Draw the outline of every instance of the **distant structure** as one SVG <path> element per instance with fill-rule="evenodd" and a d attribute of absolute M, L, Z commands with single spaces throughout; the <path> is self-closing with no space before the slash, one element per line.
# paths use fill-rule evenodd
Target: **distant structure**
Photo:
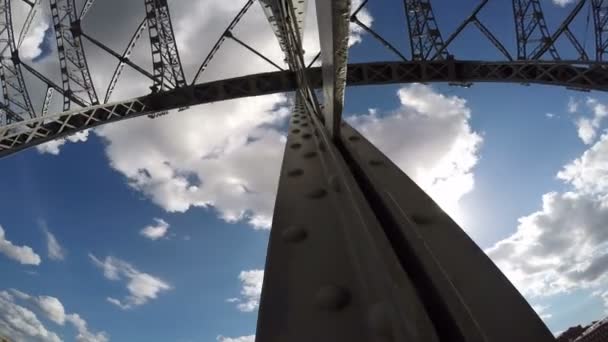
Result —
<path fill-rule="evenodd" d="M 558 336 L 556 342 L 608 342 L 608 316 L 602 320 L 594 322 L 590 326 L 583 327 L 579 325 L 570 328 Z"/>

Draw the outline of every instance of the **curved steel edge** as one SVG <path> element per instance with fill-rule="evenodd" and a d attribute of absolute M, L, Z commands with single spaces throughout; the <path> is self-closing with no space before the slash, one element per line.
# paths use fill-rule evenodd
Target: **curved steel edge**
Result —
<path fill-rule="evenodd" d="M 251 75 L 199 84 L 161 93 L 152 94 L 129 100 L 90 107 L 83 109 L 56 114 L 21 122 L 0 128 L 0 158 L 28 148 L 55 139 L 67 136 L 83 130 L 118 121 L 156 112 L 207 103 L 252 96 L 294 91 L 297 86 L 295 75 L 292 71 L 280 71 Z M 525 84 L 541 84 L 567 87 L 583 90 L 608 91 L 608 64 L 599 63 L 561 62 L 491 62 L 446 60 L 429 62 L 380 62 L 348 64 L 347 85 L 353 86 L 408 83 L 447 82 L 465 83 L 484 82 L 501 82 Z M 307 72 L 312 87 L 318 88 L 322 86 L 321 68 L 311 68 Z"/>

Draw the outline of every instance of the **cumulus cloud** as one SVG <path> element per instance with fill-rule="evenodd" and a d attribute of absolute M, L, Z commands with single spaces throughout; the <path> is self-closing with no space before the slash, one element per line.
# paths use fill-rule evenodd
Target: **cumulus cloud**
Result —
<path fill-rule="evenodd" d="M 86 142 L 88 139 L 89 130 L 84 130 L 71 135 L 66 138 L 56 139 L 36 146 L 37 151 L 42 154 L 47 154 L 58 155 L 60 152 L 60 147 L 64 145 L 68 141 L 73 143 L 80 142 Z"/>
<path fill-rule="evenodd" d="M 41 15 L 34 16 L 34 19 L 27 34 L 25 37 L 19 49 L 20 57 L 31 60 L 36 58 L 42 54 L 41 44 L 43 43 L 47 29 L 49 29 L 50 25 Z M 17 34 L 15 38 L 18 38 Z M 19 33 L 20 31 L 15 32 Z"/>
<path fill-rule="evenodd" d="M 381 114 L 374 110 L 367 114 L 352 117 L 347 120 L 373 143 L 430 195 L 442 208 L 456 220 L 461 222 L 463 218 L 458 206 L 458 201 L 474 187 L 473 169 L 479 158 L 479 148 L 482 142 L 482 137 L 471 129 L 469 121 L 471 113 L 464 99 L 454 96 L 445 96 L 434 91 L 429 85 L 413 84 L 402 88 L 397 92 L 402 106 L 391 113 Z"/>
<path fill-rule="evenodd" d="M 124 261 L 108 255 L 103 261 L 99 259 L 90 253 L 89 256 L 95 265 L 99 267 L 107 279 L 117 281 L 125 281 L 127 290 L 129 294 L 122 300 L 111 297 L 107 297 L 107 301 L 123 309 L 130 309 L 136 306 L 142 305 L 153 299 L 157 298 L 160 293 L 170 290 L 171 286 L 164 281 L 156 277 L 138 270 L 130 264 Z"/>
<path fill-rule="evenodd" d="M 17 261 L 22 264 L 31 265 L 39 265 L 41 261 L 39 255 L 35 253 L 31 247 L 27 246 L 18 246 L 14 244 L 10 241 L 6 239 L 5 232 L 1 225 L 0 227 L 0 252 L 9 258 Z"/>
<path fill-rule="evenodd" d="M 66 313 L 64 306 L 58 298 L 47 296 L 33 296 L 17 290 L 12 289 L 9 291 L 0 291 L 0 331 L 17 341 L 25 340 L 30 341 L 36 341 L 53 342 L 62 340 L 56 334 L 48 330 L 40 321 L 34 312 L 38 312 L 44 317 L 54 323 L 61 326 L 68 322 L 73 326 L 77 333 L 75 340 L 79 342 L 108 342 L 109 338 L 106 332 L 99 332 L 95 333 L 90 331 L 87 326 L 87 322 L 75 313 Z"/>
<path fill-rule="evenodd" d="M 143 228 L 140 232 L 140 234 L 147 238 L 151 240 L 156 240 L 161 238 L 165 236 L 168 231 L 169 225 L 167 222 L 161 219 L 155 218 L 154 220 L 156 224 L 149 225 Z"/>
<path fill-rule="evenodd" d="M 244 336 L 236 337 L 230 338 L 232 337 L 225 337 L 221 335 L 220 335 L 216 338 L 218 342 L 254 342 L 255 340 L 255 335 Z"/>
<path fill-rule="evenodd" d="M 238 298 L 230 298 L 226 300 L 228 302 L 237 304 L 237 309 L 243 312 L 253 312 L 258 308 L 261 295 L 264 271 L 255 269 L 254 270 L 240 271 L 239 278 L 242 287 L 240 292 L 241 296 Z"/>
<path fill-rule="evenodd" d="M 591 117 L 581 117 L 576 120 L 576 125 L 578 129 L 578 135 L 581 140 L 586 144 L 591 144 L 595 139 L 597 135 L 597 132 L 600 127 L 603 120 L 608 114 L 608 108 L 603 104 L 593 98 L 588 98 L 585 103 L 587 108 L 592 112 Z"/>
<path fill-rule="evenodd" d="M 54 235 L 49 231 L 47 226 L 45 222 L 41 220 L 40 224 L 45 235 L 47 242 L 47 246 L 48 256 L 50 259 L 59 261 L 65 259 L 65 255 L 66 253 L 64 248 L 60 244 Z"/>
<path fill-rule="evenodd" d="M 355 23 L 350 23 L 349 47 L 362 42 L 362 36 L 366 31 L 361 27 Z M 357 15 L 357 19 L 370 28 L 372 25 L 374 20 L 372 16 L 368 10 L 364 7 Z M 351 6 L 351 12 L 354 12 L 361 4 L 363 0 L 353 0 Z"/>
<path fill-rule="evenodd" d="M 564 166 L 556 176 L 570 187 L 569 191 L 559 192 L 551 192 L 542 196 L 542 209 L 519 219 L 517 230 L 513 235 L 498 242 L 486 251 L 520 291 L 532 297 L 539 296 L 547 296 L 583 288 L 604 293 L 608 288 L 608 231 L 605 224 L 608 220 L 608 151 L 608 134 L 604 134 L 593 145 L 578 158 Z"/>
<path fill-rule="evenodd" d="M 6 291 L 0 291 L 0 331 L 8 337 L 16 341 L 49 342 L 60 342 L 61 340 L 57 334 L 47 329 L 38 318 L 35 313 L 28 309 L 15 303 L 15 297 Z"/>
<path fill-rule="evenodd" d="M 99 129 L 99 133 L 108 143 L 106 150 L 112 167 L 126 176 L 130 186 L 145 194 L 155 203 L 170 212 L 183 212 L 192 207 L 213 207 L 223 219 L 229 222 L 245 220 L 257 228 L 269 228 L 285 141 L 285 136 L 275 127 L 282 124 L 288 114 L 286 97 L 282 95 L 264 96 L 211 104 L 188 111 L 152 120 L 146 118 L 129 120 L 118 125 L 109 125 Z"/>

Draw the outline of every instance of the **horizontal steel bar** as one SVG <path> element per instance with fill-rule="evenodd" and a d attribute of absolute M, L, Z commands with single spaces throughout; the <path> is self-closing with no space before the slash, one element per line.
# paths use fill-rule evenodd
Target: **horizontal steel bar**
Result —
<path fill-rule="evenodd" d="M 207 103 L 245 97 L 295 91 L 297 87 L 296 74 L 291 71 L 278 71 L 204 83 L 173 90 L 160 94 L 152 94 L 121 102 L 118 108 L 115 102 L 61 113 L 51 114 L 41 118 L 26 120 L 0 128 L 0 157 L 6 156 L 21 150 L 95 126 L 157 112 Z M 423 82 L 455 82 L 459 83 L 478 82 L 501 82 L 525 84 L 542 84 L 590 90 L 608 91 L 608 71 L 606 63 L 580 62 L 541 62 L 537 63 L 513 62 L 489 62 L 444 60 L 428 62 L 384 62 L 349 64 L 347 74 L 347 86 L 357 86 L 379 84 L 393 84 Z M 306 70 L 311 87 L 318 88 L 322 86 L 321 68 L 316 67 Z M 33 134 L 30 127 L 36 126 L 39 120 L 44 120 L 43 128 L 49 133 L 29 140 L 29 135 Z M 57 127 L 58 122 L 62 123 L 69 115 L 73 128 L 66 129 Z M 121 111 L 123 107 L 128 107 L 134 103 L 139 103 L 136 110 Z M 96 120 L 87 120 L 92 114 Z"/>

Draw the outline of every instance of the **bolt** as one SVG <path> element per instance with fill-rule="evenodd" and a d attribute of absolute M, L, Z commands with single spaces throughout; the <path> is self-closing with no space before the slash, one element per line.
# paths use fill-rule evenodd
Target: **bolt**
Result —
<path fill-rule="evenodd" d="M 291 177 L 297 177 L 303 175 L 303 170 L 298 168 L 299 169 L 293 169 L 287 172 L 287 175 Z"/>
<path fill-rule="evenodd" d="M 302 146 L 301 145 L 300 143 L 294 143 L 289 146 L 293 149 L 298 149 Z"/>
<path fill-rule="evenodd" d="M 289 242 L 293 243 L 300 242 L 306 239 L 308 235 L 307 230 L 300 226 L 288 226 L 282 233 L 282 237 L 285 242 Z"/>
<path fill-rule="evenodd" d="M 312 199 L 319 199 L 324 197 L 327 195 L 327 191 L 326 190 L 322 188 L 318 188 L 318 189 L 313 190 L 308 193 L 307 196 L 308 197 Z"/>
<path fill-rule="evenodd" d="M 303 157 L 308 159 L 311 158 L 315 157 L 317 154 L 317 152 L 313 151 L 308 151 L 310 152 L 306 152 L 303 156 Z"/>
<path fill-rule="evenodd" d="M 323 287 L 317 292 L 315 301 L 318 308 L 323 309 L 329 311 L 339 311 L 346 307 L 351 301 L 351 296 L 349 292 L 346 288 L 339 286 L 333 285 L 329 285 Z"/>

